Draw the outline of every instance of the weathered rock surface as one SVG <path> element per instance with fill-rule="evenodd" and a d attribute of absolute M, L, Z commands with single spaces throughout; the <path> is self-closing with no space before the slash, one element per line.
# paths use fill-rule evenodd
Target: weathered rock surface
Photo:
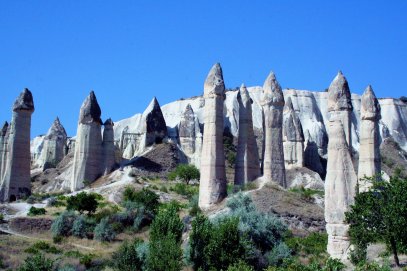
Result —
<path fill-rule="evenodd" d="M 52 125 L 45 136 L 42 144 L 40 157 L 36 161 L 35 166 L 36 166 L 44 170 L 52 167 L 56 167 L 58 163 L 62 160 L 65 155 L 67 136 L 66 132 L 59 119 L 60 118 L 56 118 Z"/>
<path fill-rule="evenodd" d="M 1 185 L 4 173 L 7 160 L 8 148 L 7 150 L 8 143 L 9 125 L 7 121 L 6 121 L 0 131 L 0 187 Z"/>
<path fill-rule="evenodd" d="M 201 172 L 199 192 L 199 206 L 204 209 L 221 201 L 226 195 L 226 182 L 225 161 L 223 139 L 224 117 L 223 113 L 225 88 L 221 66 L 216 63 L 211 69 L 205 81 L 204 88 L 205 107 L 204 108 L 204 128 L 202 148 L 200 172 Z"/>
<path fill-rule="evenodd" d="M 86 98 L 81 107 L 77 133 L 76 137 L 74 158 L 72 178 L 70 186 L 71 191 L 75 191 L 84 187 L 85 183 L 91 183 L 103 174 L 103 159 L 101 125 L 102 123 L 100 118 L 101 114 L 101 111 L 95 95 L 92 90 L 88 97 Z"/>
<path fill-rule="evenodd" d="M 251 105 L 253 102 L 249 95 L 246 87 L 243 84 L 240 88 L 237 99 L 239 103 L 239 128 L 236 158 L 234 184 L 237 185 L 244 185 L 254 180 L 260 176 L 260 167 L 259 154 L 253 129 L 252 112 Z"/>
<path fill-rule="evenodd" d="M 188 160 L 187 162 L 193 164 L 199 168 L 200 166 L 200 155 L 202 144 L 202 134 L 200 130 L 199 123 L 190 104 L 188 104 L 185 109 L 182 115 L 178 128 L 179 144 L 180 142 L 181 149 L 186 156 Z"/>
<path fill-rule="evenodd" d="M 115 155 L 116 150 L 114 142 L 114 132 L 113 128 L 114 124 L 112 120 L 110 118 L 105 121 L 104 125 L 103 136 L 102 149 L 103 147 L 103 155 L 104 163 L 103 174 L 106 175 L 110 173 L 115 167 L 116 162 Z"/>
<path fill-rule="evenodd" d="M 307 132 L 307 140 L 305 145 L 304 156 L 304 166 L 318 173 L 321 177 L 321 178 L 325 178 L 326 172 L 326 171 L 321 161 L 322 159 L 320 155 L 319 154 L 319 149 L 317 145 L 313 140 L 313 139 L 310 135 L 308 129 Z"/>
<path fill-rule="evenodd" d="M 357 183 L 357 177 L 354 170 L 351 157 L 347 143 L 342 121 L 339 119 L 334 119 L 328 123 L 329 138 L 328 151 L 328 158 L 327 173 L 325 183 L 325 214 L 326 228 L 328 235 L 328 243 L 327 250 L 331 257 L 343 260 L 347 260 L 350 250 L 350 240 L 348 232 L 349 225 L 345 223 L 345 213 L 354 202 L 355 191 Z"/>
<path fill-rule="evenodd" d="M 263 88 L 263 94 L 261 102 L 263 109 L 264 122 L 263 167 L 263 175 L 266 181 L 271 181 L 277 183 L 283 187 L 287 187 L 285 173 L 284 154 L 282 133 L 283 113 L 283 108 L 285 103 L 282 90 L 273 72 L 271 72 L 265 81 Z"/>
<path fill-rule="evenodd" d="M 289 96 L 284 106 L 283 117 L 283 142 L 284 152 L 285 166 L 286 168 L 297 167 L 304 167 L 304 137 L 301 123 L 295 111 L 290 97 Z"/>
<path fill-rule="evenodd" d="M 379 121 L 381 117 L 380 112 L 380 106 L 370 84 L 366 89 L 362 96 L 361 103 L 361 121 L 360 138 L 359 161 L 358 175 L 359 183 L 359 191 L 366 191 L 370 184 L 362 179 L 365 177 L 370 177 L 377 176 L 381 173 L 380 142 Z"/>
<path fill-rule="evenodd" d="M 0 201 L 12 201 L 26 196 L 31 194 L 30 164 L 31 160 L 30 151 L 30 140 L 31 116 L 34 111 L 34 105 L 32 93 L 26 88 L 18 97 L 13 106 L 12 120 L 9 132 L 8 145 L 7 147 L 8 151 L 6 163 L 0 188 Z"/>
<path fill-rule="evenodd" d="M 162 143 L 167 136 L 167 129 L 165 120 L 162 113 L 161 108 L 156 98 L 154 97 L 150 104 L 142 115 L 145 117 L 145 134 L 146 132 L 145 145 L 146 147 L 150 146 L 156 143 Z"/>

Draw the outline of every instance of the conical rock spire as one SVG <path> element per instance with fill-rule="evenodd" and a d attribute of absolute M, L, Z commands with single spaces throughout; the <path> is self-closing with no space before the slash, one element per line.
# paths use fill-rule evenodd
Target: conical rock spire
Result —
<path fill-rule="evenodd" d="M 215 63 L 212 67 L 208 74 L 204 84 L 204 96 L 211 95 L 224 95 L 225 88 L 222 69 L 219 63 Z"/>
<path fill-rule="evenodd" d="M 25 88 L 20 94 L 18 98 L 15 101 L 13 107 L 13 111 L 26 111 L 33 112 L 34 110 L 34 104 L 33 97 L 31 91 L 27 88 Z"/>
<path fill-rule="evenodd" d="M 81 107 L 80 112 L 79 123 L 83 123 L 83 124 L 95 122 L 102 124 L 101 118 L 101 110 L 99 105 L 95 94 L 92 90 L 89 95 L 84 101 Z"/>
<path fill-rule="evenodd" d="M 347 79 L 345 77 L 341 71 L 339 71 L 335 78 L 331 83 L 328 89 L 328 111 L 352 111 L 351 95 Z"/>

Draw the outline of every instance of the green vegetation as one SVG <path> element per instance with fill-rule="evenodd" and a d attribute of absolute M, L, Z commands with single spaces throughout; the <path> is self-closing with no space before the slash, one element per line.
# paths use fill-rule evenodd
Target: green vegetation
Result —
<path fill-rule="evenodd" d="M 138 252 L 138 247 L 143 243 L 140 239 L 135 239 L 131 242 L 125 241 L 121 245 L 117 251 L 113 253 L 111 263 L 112 269 L 119 271 L 139 271 L 143 270 L 144 262 L 142 256 Z"/>
<path fill-rule="evenodd" d="M 39 241 L 37 242 L 25 250 L 25 252 L 33 254 L 36 254 L 40 252 L 41 251 L 52 254 L 61 254 L 62 252 L 63 251 L 59 249 L 54 246 L 51 245 L 46 242 L 42 241 Z"/>
<path fill-rule="evenodd" d="M 27 215 L 29 216 L 33 216 L 44 215 L 46 212 L 47 211 L 43 208 L 37 208 L 33 206 L 29 209 L 29 211 Z"/>
<path fill-rule="evenodd" d="M 35 254 L 37 255 L 27 257 L 24 262 L 24 264 L 17 270 L 20 271 L 52 271 L 55 263 L 53 260 L 45 258 L 45 256 L 41 254 Z"/>
<path fill-rule="evenodd" d="M 94 213 L 96 210 L 98 206 L 98 199 L 101 200 L 100 195 L 95 193 L 91 193 L 81 192 L 74 196 L 69 197 L 67 200 L 67 210 L 73 210 L 77 211 L 81 214 L 85 211 L 87 211 L 89 215 L 90 214 Z"/>
<path fill-rule="evenodd" d="M 195 185 L 188 185 L 184 183 L 177 183 L 173 186 L 171 186 L 169 190 L 176 193 L 180 195 L 186 196 L 187 198 L 191 198 L 199 193 L 199 186 Z"/>
<path fill-rule="evenodd" d="M 285 242 L 292 251 L 296 254 L 300 256 L 311 256 L 317 259 L 322 257 L 327 256 L 326 249 L 327 245 L 328 237 L 326 233 L 312 233 L 305 237 L 291 237 L 286 239 Z"/>
<path fill-rule="evenodd" d="M 200 172 L 199 171 L 194 165 L 184 164 L 179 164 L 174 171 L 168 174 L 168 179 L 170 180 L 174 180 L 178 178 L 188 185 L 191 180 L 199 180 L 200 176 Z"/>
<path fill-rule="evenodd" d="M 403 248 L 407 248 L 407 192 L 407 179 L 403 179 L 396 175 L 390 178 L 390 182 L 379 181 L 374 177 L 369 179 L 373 185 L 369 191 L 357 194 L 355 198 L 355 203 L 346 214 L 346 219 L 350 226 L 350 232 L 351 240 L 356 248 L 353 252 L 351 260 L 356 263 L 366 260 L 366 249 L 369 244 L 376 242 L 383 242 L 387 244 L 391 250 L 393 254 L 395 262 L 399 267 L 398 251 Z"/>
<path fill-rule="evenodd" d="M 136 191 L 133 187 L 127 186 L 123 193 L 123 199 L 125 203 L 127 202 L 131 202 L 136 203 L 143 207 L 146 212 L 154 216 L 157 213 L 159 205 L 159 197 L 157 194 L 150 190 L 146 188 L 144 188 L 140 191 Z"/>
<path fill-rule="evenodd" d="M 109 242 L 114 240 L 116 236 L 116 232 L 112 229 L 112 227 L 109 222 L 109 219 L 107 218 L 103 218 L 98 225 L 97 224 L 94 230 L 94 238 L 99 241 L 107 241 Z"/>
<path fill-rule="evenodd" d="M 314 200 L 313 196 L 316 195 L 324 196 L 324 191 L 305 188 L 302 186 L 300 187 L 298 187 L 290 188 L 289 191 L 300 194 L 302 198 L 306 200 L 307 201 L 311 202 Z"/>
<path fill-rule="evenodd" d="M 51 231 L 53 236 L 55 237 L 70 236 L 74 221 L 76 216 L 74 212 L 70 211 L 65 211 L 59 215 L 53 222 L 51 226 Z"/>

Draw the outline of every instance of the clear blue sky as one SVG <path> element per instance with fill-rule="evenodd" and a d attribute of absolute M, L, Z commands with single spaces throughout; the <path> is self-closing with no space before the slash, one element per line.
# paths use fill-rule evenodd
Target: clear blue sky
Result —
<path fill-rule="evenodd" d="M 69 135 L 75 135 L 80 105 L 91 89 L 95 91 L 102 109 L 102 118 L 122 119 L 143 111 L 154 95 L 163 104 L 177 99 L 201 94 L 204 80 L 210 67 L 216 62 L 221 62 L 227 87 L 237 87 L 243 82 L 249 86 L 262 84 L 270 70 L 274 71 L 283 87 L 318 90 L 327 88 L 339 69 L 343 71 L 349 82 L 352 92 L 361 93 L 367 84 L 372 84 L 378 97 L 398 97 L 406 94 L 407 32 L 407 1 L 296 1 L 292 0 L 268 1 L 167 1 L 92 1 L 88 0 L 68 1 L 26 1 L 2 0 L 0 4 L 0 121 L 9 120 L 11 116 L 11 105 L 22 89 L 27 86 L 33 92 L 36 108 L 32 123 L 32 136 L 45 133 L 55 117 L 59 116 Z"/>

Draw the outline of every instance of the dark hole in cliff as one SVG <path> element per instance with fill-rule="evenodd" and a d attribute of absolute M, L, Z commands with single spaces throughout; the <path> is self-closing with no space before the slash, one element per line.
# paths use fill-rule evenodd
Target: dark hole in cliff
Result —
<path fill-rule="evenodd" d="M 13 202 L 16 201 L 16 196 L 14 195 L 10 195 L 9 202 Z"/>

